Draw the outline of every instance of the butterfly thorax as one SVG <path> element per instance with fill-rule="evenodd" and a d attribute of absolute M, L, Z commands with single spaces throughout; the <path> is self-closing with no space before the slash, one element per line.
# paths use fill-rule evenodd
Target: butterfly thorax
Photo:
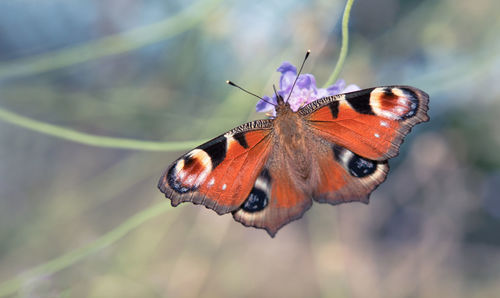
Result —
<path fill-rule="evenodd" d="M 300 144 L 304 137 L 304 127 L 301 119 L 299 115 L 293 111 L 288 103 L 279 104 L 276 108 L 276 116 L 274 120 L 274 128 L 275 134 L 279 139 L 279 140 L 282 145 L 287 145 L 296 146 Z"/>
<path fill-rule="evenodd" d="M 309 136 L 310 135 L 302 117 L 291 109 L 288 103 L 278 104 L 276 111 L 276 117 L 274 120 L 274 145 L 277 149 L 272 151 L 276 154 L 273 155 L 274 162 L 283 165 L 284 160 L 288 161 L 287 170 L 295 172 L 305 180 L 310 174 L 310 162 L 308 159 L 309 153 L 308 144 L 310 144 Z"/>

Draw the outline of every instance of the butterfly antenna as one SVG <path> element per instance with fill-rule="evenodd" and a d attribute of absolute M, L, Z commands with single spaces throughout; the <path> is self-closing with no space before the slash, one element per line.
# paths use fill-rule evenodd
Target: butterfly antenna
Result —
<path fill-rule="evenodd" d="M 283 97 L 280 95 L 278 93 L 276 89 L 276 87 L 273 83 L 273 89 L 278 103 L 283 103 Z"/>
<path fill-rule="evenodd" d="M 264 98 L 257 95 L 256 94 L 249 91 L 236 84 L 231 81 L 227 80 L 226 83 L 243 91 L 264 101 L 265 102 L 274 106 L 276 106 L 276 104 L 275 104 L 264 99 Z"/>
<path fill-rule="evenodd" d="M 289 99 L 292 93 L 298 79 L 302 71 L 304 65 L 306 61 L 309 56 L 311 51 L 309 50 L 308 49 L 304 58 L 298 73 L 295 79 L 291 89 L 287 98 L 286 102 L 288 102 Z"/>

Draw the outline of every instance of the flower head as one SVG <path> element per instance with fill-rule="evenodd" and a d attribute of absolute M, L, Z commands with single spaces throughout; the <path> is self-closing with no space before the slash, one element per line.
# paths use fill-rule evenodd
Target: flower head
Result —
<path fill-rule="evenodd" d="M 303 106 L 323 97 L 360 90 L 359 86 L 352 84 L 347 86 L 344 80 L 340 79 L 332 85 L 326 88 L 317 88 L 315 79 L 312 74 L 300 74 L 291 94 L 290 92 L 294 81 L 297 76 L 297 68 L 288 62 L 285 62 L 276 70 L 281 73 L 279 89 L 277 93 L 285 99 L 290 95 L 288 102 L 292 110 L 295 112 Z M 269 103 L 277 104 L 276 94 L 271 97 L 265 96 L 256 104 L 256 112 L 270 112 L 276 116 L 275 107 Z"/>

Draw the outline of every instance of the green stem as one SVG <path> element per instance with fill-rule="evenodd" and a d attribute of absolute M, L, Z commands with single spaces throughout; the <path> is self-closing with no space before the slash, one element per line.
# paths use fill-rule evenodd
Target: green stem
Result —
<path fill-rule="evenodd" d="M 196 146 L 204 142 L 204 140 L 189 141 L 181 142 L 155 142 L 121 138 L 117 138 L 93 135 L 46 123 L 28 118 L 0 108 L 0 120 L 38 132 L 67 140 L 91 146 L 133 150 L 156 151 L 174 151 L 185 150 Z"/>
<path fill-rule="evenodd" d="M 215 6 L 220 0 L 208 0 L 197 2 L 185 10 L 173 16 L 160 21 L 124 32 L 108 36 L 80 45 L 74 46 L 27 58 L 0 64 L 0 80 L 8 78 L 38 74 L 44 72 L 62 68 L 107 56 L 119 54 L 152 44 L 166 39 L 182 33 L 188 30 L 203 21 L 204 18 L 211 13 Z"/>
<path fill-rule="evenodd" d="M 328 79 L 324 86 L 325 87 L 332 85 L 337 79 L 342 69 L 348 52 L 349 34 L 348 26 L 351 8 L 353 4 L 354 0 L 347 0 L 343 15 L 342 22 L 342 44 L 339 57 L 335 66 L 334 70 Z"/>
<path fill-rule="evenodd" d="M 114 243 L 123 237 L 132 230 L 138 227 L 147 221 L 171 209 L 169 201 L 165 201 L 138 213 L 127 220 L 119 226 L 86 246 L 80 248 L 37 266 L 30 270 L 12 279 L 6 281 L 0 284 L 0 296 L 5 296 L 14 294 L 27 282 L 42 275 L 48 275 L 53 274 L 66 268 L 86 257 Z"/>

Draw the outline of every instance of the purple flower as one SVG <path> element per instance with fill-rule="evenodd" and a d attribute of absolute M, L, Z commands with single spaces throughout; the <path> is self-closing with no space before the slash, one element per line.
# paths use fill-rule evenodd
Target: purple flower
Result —
<path fill-rule="evenodd" d="M 332 85 L 326 88 L 317 88 L 315 79 L 312 74 L 301 74 L 298 78 L 292 93 L 288 101 L 292 110 L 296 112 L 300 108 L 305 105 L 318 99 L 328 96 L 360 90 L 359 86 L 352 84 L 347 86 L 344 80 L 340 79 Z M 277 70 L 281 73 L 279 90 L 277 92 L 286 100 L 291 90 L 294 81 L 297 75 L 297 68 L 288 62 L 284 62 Z M 274 106 L 267 102 L 277 104 L 276 94 L 271 97 L 265 96 L 256 104 L 256 112 L 271 112 L 274 117 L 276 114 Z"/>

